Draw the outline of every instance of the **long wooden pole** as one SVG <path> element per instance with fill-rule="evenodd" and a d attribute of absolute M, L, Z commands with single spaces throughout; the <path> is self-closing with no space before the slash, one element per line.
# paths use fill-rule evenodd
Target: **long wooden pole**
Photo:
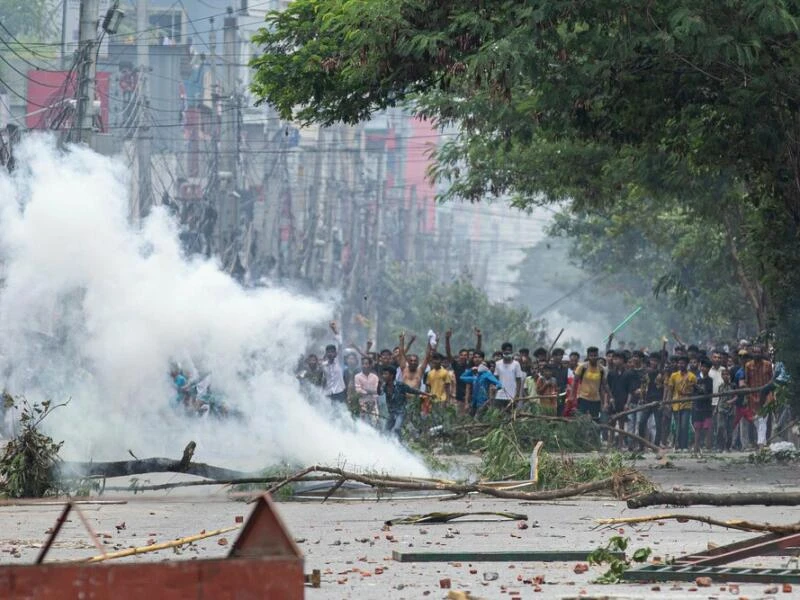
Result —
<path fill-rule="evenodd" d="M 547 357 L 549 359 L 554 348 L 560 338 L 566 329 L 562 328 L 559 333 L 553 341 L 548 350 Z"/>
<path fill-rule="evenodd" d="M 750 388 L 743 388 L 710 394 L 704 394 L 686 397 L 676 400 L 656 401 L 640 405 L 611 416 L 610 423 L 612 423 L 627 415 L 657 407 L 691 402 L 695 400 L 718 397 L 719 398 L 741 394 L 747 394 L 764 391 L 770 384 L 767 384 L 763 386 Z"/>
<path fill-rule="evenodd" d="M 127 549 L 102 555 L 95 556 L 80 562 L 94 563 L 119 558 L 137 555 L 176 547 L 211 537 L 217 536 L 241 528 L 237 525 L 204 533 L 146 546 Z"/>
<path fill-rule="evenodd" d="M 686 507 L 698 505 L 719 506 L 750 506 L 754 505 L 771 506 L 800 506 L 800 493 L 794 492 L 781 492 L 769 491 L 722 493 L 688 492 L 655 491 L 650 493 L 630 498 L 627 503 L 628 508 L 634 509 L 659 505 L 680 506 Z"/>

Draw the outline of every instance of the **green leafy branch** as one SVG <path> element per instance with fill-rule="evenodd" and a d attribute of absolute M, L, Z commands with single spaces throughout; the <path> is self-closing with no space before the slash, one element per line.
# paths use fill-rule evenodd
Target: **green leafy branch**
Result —
<path fill-rule="evenodd" d="M 595 565 L 608 564 L 609 568 L 604 574 L 594 580 L 595 583 L 606 584 L 615 584 L 623 581 L 625 572 L 632 563 L 645 563 L 652 553 L 652 549 L 648 547 L 635 550 L 629 560 L 625 554 L 629 545 L 630 539 L 622 536 L 613 536 L 604 547 L 600 547 L 588 555 L 588 562 Z"/>

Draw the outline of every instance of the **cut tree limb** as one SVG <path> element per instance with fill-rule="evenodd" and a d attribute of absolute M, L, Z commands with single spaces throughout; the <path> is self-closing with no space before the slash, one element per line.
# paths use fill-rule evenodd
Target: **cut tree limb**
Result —
<path fill-rule="evenodd" d="M 108 478 L 129 476 L 160 472 L 167 472 L 184 473 L 215 480 L 222 480 L 241 479 L 258 475 L 217 467 L 203 463 L 193 463 L 183 466 L 180 461 L 166 458 L 148 458 L 135 461 L 89 462 L 64 462 L 59 465 L 59 476 L 63 478 L 100 476 Z"/>
<path fill-rule="evenodd" d="M 525 514 L 504 512 L 487 512 L 480 511 L 476 512 L 438 512 L 421 515 L 412 515 L 389 520 L 385 521 L 385 525 L 407 525 L 437 523 L 448 523 L 454 520 L 466 517 L 481 516 L 491 516 L 500 517 L 505 520 L 509 521 L 527 521 L 529 517 Z M 499 522 L 499 520 L 495 519 L 488 522 Z"/>
<path fill-rule="evenodd" d="M 662 514 L 638 517 L 599 519 L 595 521 L 600 525 L 612 526 L 637 524 L 668 520 L 676 520 L 680 522 L 694 521 L 748 532 L 766 532 L 780 534 L 800 533 L 800 523 L 784 525 L 778 525 L 767 523 L 759 523 L 742 520 L 722 520 L 700 515 L 668 514 Z"/>
<path fill-rule="evenodd" d="M 104 491 L 113 491 L 118 492 L 131 491 L 135 492 L 154 491 L 162 491 L 188 487 L 219 486 L 249 485 L 258 484 L 274 484 L 285 480 L 285 476 L 272 476 L 270 477 L 255 477 L 227 480 L 205 480 L 172 482 L 160 484 L 144 485 L 118 486 L 106 486 Z M 315 482 L 330 481 L 334 479 L 332 476 L 313 476 L 309 477 L 304 477 L 301 481 L 308 482 Z"/>
<path fill-rule="evenodd" d="M 486 482 L 467 483 L 436 479 L 429 479 L 349 472 L 339 468 L 315 465 L 304 468 L 289 476 L 274 479 L 190 461 L 195 447 L 192 441 L 185 449 L 182 459 L 178 461 L 165 458 L 152 458 L 133 461 L 123 461 L 100 463 L 61 463 L 59 474 L 63 477 L 84 477 L 91 476 L 118 477 L 157 472 L 173 472 L 190 474 L 213 480 L 209 482 L 191 482 L 134 488 L 139 491 L 146 489 L 167 489 L 201 484 L 218 485 L 228 483 L 255 483 L 269 480 L 274 482 L 268 491 L 274 493 L 290 483 L 307 479 L 319 480 L 320 476 L 337 481 L 336 488 L 344 481 L 353 481 L 378 489 L 414 491 L 444 491 L 463 495 L 473 493 L 479 493 L 499 498 L 533 501 L 557 499 L 598 492 L 609 492 L 618 497 L 627 497 L 633 486 L 647 480 L 635 470 L 625 470 L 605 479 L 549 490 L 523 491 L 517 489 L 531 484 L 502 487 Z"/>
<path fill-rule="evenodd" d="M 301 470 L 288 477 L 285 478 L 281 481 L 276 483 L 267 490 L 267 493 L 273 494 L 283 487 L 293 482 L 297 481 L 301 479 L 305 476 L 315 471 L 316 466 L 312 466 Z"/>
<path fill-rule="evenodd" d="M 700 492 L 678 492 L 656 491 L 646 494 L 633 497 L 627 500 L 627 507 L 633 509 L 659 505 L 686 506 L 702 505 L 717 506 L 747 506 L 752 505 L 775 506 L 800 506 L 800 493 L 794 492 L 775 492 L 769 491 L 759 492 L 725 493 L 721 494 Z"/>
<path fill-rule="evenodd" d="M 57 465 L 59 478 L 90 477 L 100 476 L 108 478 L 129 476 L 160 472 L 169 472 L 184 473 L 215 480 L 230 480 L 257 477 L 258 473 L 249 473 L 217 467 L 203 463 L 197 463 L 191 462 L 196 445 L 192 440 L 186 447 L 180 460 L 164 458 L 150 458 L 127 461 L 97 462 L 63 462 Z"/>
<path fill-rule="evenodd" d="M 596 423 L 592 423 L 598 428 L 614 432 L 629 438 L 643 445 L 657 453 L 663 453 L 665 450 L 642 437 L 630 432 L 606 424 Z M 528 420 L 536 420 L 549 422 L 576 423 L 576 419 L 567 417 L 562 417 L 547 415 L 540 415 L 529 413 L 517 413 L 514 418 L 507 419 L 503 424 L 509 423 L 515 420 L 519 421 Z M 493 426 L 487 423 L 477 423 L 464 425 L 456 428 L 452 431 L 465 431 L 476 432 L 491 429 Z M 652 403 L 653 407 L 661 403 Z M 620 413 L 620 416 L 627 413 Z"/>
<path fill-rule="evenodd" d="M 662 454 L 666 452 L 666 450 L 640 436 L 630 432 L 608 425 L 597 423 L 596 426 L 602 429 L 613 432 L 632 439 L 641 444 L 649 448 L 658 454 Z"/>
<path fill-rule="evenodd" d="M 574 496 L 601 491 L 610 491 L 618 497 L 625 496 L 630 485 L 644 481 L 644 477 L 636 471 L 623 471 L 614 476 L 599 480 L 552 490 L 540 490 L 528 492 L 509 489 L 498 488 L 481 483 L 461 483 L 437 480 L 424 480 L 412 481 L 397 479 L 390 476 L 368 475 L 350 472 L 334 467 L 315 466 L 311 469 L 303 469 L 302 472 L 308 473 L 312 472 L 333 474 L 351 481 L 355 481 L 375 488 L 420 491 L 448 491 L 458 494 L 479 493 L 499 498 L 535 501 L 536 500 L 549 500 Z"/>

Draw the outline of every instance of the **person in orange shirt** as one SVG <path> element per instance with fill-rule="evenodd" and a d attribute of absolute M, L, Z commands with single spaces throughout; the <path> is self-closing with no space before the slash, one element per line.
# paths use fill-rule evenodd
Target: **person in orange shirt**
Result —
<path fill-rule="evenodd" d="M 751 388 L 764 388 L 773 380 L 773 365 L 763 357 L 763 349 L 759 346 L 753 346 L 751 353 L 751 359 L 744 365 L 744 378 L 740 382 L 741 386 Z M 772 401 L 772 392 L 764 393 L 759 390 L 748 395 L 748 406 L 753 416 L 754 414 L 757 434 L 757 444 L 760 449 L 766 444 L 767 430 L 767 417 L 759 414 L 762 408 Z"/>

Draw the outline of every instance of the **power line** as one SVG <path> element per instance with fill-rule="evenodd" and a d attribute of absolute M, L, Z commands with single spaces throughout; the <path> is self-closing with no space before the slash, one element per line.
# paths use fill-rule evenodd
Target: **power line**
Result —
<path fill-rule="evenodd" d="M 43 68 L 28 60 L 17 52 L 6 40 L 0 37 L 0 41 L 21 61 L 39 71 L 44 71 L 53 72 L 53 70 Z"/>
<path fill-rule="evenodd" d="M 0 26 L 10 37 L 13 41 L 26 50 L 35 56 L 39 56 L 46 59 L 50 59 L 52 58 L 42 54 L 35 51 L 30 48 L 25 44 L 17 39 L 11 31 L 0 21 Z M 13 49 L 6 41 L 2 42 L 7 46 L 16 54 L 16 53 Z"/>
<path fill-rule="evenodd" d="M 37 81 L 29 76 L 18 69 L 1 54 L 0 55 L 0 59 L 14 71 L 24 79 L 30 82 L 43 87 L 55 89 L 61 89 L 62 85 L 54 85 L 43 82 Z"/>
<path fill-rule="evenodd" d="M 217 31 L 217 29 L 211 29 L 198 31 L 194 24 L 229 15 L 228 10 L 208 16 L 194 19 L 186 19 L 183 23 L 191 26 L 196 35 Z M 21 47 L 35 46 L 44 47 L 79 46 L 79 42 L 28 42 L 24 44 L 16 40 Z M 117 38 L 127 36 L 136 36 L 136 39 L 146 33 L 162 30 L 164 26 L 155 26 L 140 30 L 135 31 L 116 34 L 112 37 Z M 181 4 L 184 10 L 188 15 L 188 11 L 181 0 L 176 0 L 171 6 L 159 12 L 166 13 L 173 9 L 177 4 Z M 250 9 L 272 4 L 272 0 L 263 0 L 265 1 L 249 4 Z"/>
<path fill-rule="evenodd" d="M 533 318 L 540 318 L 559 303 L 564 300 L 590 283 L 602 281 L 611 276 L 611 273 L 599 273 L 581 282 L 576 286 L 552 302 L 542 309 L 532 312 L 536 312 L 536 316 Z"/>
<path fill-rule="evenodd" d="M 53 107 L 51 106 L 45 106 L 32 101 L 18 93 L 6 82 L 0 77 L 0 82 L 11 94 L 27 103 L 28 103 L 39 108 L 48 109 Z"/>

